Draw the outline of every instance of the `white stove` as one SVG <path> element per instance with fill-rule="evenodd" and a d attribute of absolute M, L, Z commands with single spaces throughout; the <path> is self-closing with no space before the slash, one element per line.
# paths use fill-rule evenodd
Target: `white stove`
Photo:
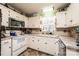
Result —
<path fill-rule="evenodd" d="M 12 37 L 12 55 L 18 55 L 23 51 L 26 49 L 26 43 L 27 45 L 26 40 L 24 36 L 18 36 L 16 37 Z"/>

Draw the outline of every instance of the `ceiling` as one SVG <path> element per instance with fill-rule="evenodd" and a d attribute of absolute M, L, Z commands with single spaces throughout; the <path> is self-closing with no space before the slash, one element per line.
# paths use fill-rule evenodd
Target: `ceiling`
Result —
<path fill-rule="evenodd" d="M 64 3 L 10 3 L 8 4 L 15 8 L 25 13 L 31 14 L 32 13 L 38 12 L 43 8 L 49 6 L 54 6 L 54 9 L 56 9 L 66 4 Z"/>

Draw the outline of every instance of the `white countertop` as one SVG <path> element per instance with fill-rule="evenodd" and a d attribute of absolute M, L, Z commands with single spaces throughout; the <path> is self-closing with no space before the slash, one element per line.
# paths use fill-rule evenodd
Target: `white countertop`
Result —
<path fill-rule="evenodd" d="M 51 35 L 39 34 L 23 34 L 25 35 L 13 36 L 9 36 L 5 38 L 8 38 L 14 37 L 25 36 L 34 36 L 45 37 L 58 38 L 59 38 L 63 41 L 67 48 L 70 48 L 79 50 L 79 47 L 76 46 L 76 39 L 71 37 L 62 36 L 56 35 Z M 0 39 L 3 40 L 4 38 Z"/>
<path fill-rule="evenodd" d="M 57 39 L 58 35 L 51 35 L 39 34 L 30 34 L 28 35 L 34 36 L 45 37 L 52 37 L 50 38 L 56 37 Z"/>
<path fill-rule="evenodd" d="M 75 49 L 79 50 L 79 47 L 77 46 L 76 45 L 76 39 L 72 37 L 63 36 L 55 35 L 51 35 L 39 34 L 31 34 L 29 35 L 33 36 L 46 37 L 52 37 L 50 38 L 54 37 L 52 38 L 56 37 L 54 38 L 59 38 L 63 41 L 67 48 Z M 27 35 L 27 34 L 26 33 L 26 35 Z"/>
<path fill-rule="evenodd" d="M 66 48 L 75 49 L 79 50 L 79 47 L 77 46 L 76 45 L 76 39 L 71 37 L 67 37 L 61 36 L 60 37 L 66 46 Z"/>

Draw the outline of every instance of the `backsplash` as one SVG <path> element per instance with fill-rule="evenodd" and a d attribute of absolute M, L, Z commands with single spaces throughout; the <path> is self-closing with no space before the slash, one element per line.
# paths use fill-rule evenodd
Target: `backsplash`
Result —
<path fill-rule="evenodd" d="M 69 35 L 74 38 L 76 38 L 78 34 L 78 32 L 77 34 L 74 28 L 70 28 L 70 30 Z"/>
<path fill-rule="evenodd" d="M 43 33 L 39 30 L 32 30 L 32 33 L 35 34 L 40 34 Z"/>
<path fill-rule="evenodd" d="M 21 33 L 22 32 L 18 30 L 17 32 L 17 30 L 13 30 L 14 33 L 15 31 L 17 35 L 20 35 Z M 10 36 L 10 34 L 11 30 L 7 30 L 6 32 L 6 36 Z"/>

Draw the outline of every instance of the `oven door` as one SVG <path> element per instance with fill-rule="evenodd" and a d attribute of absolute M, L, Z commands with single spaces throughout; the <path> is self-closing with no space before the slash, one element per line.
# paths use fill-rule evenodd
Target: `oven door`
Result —
<path fill-rule="evenodd" d="M 22 36 L 23 37 L 19 36 L 21 37 L 13 37 L 12 40 L 12 51 L 14 52 L 18 50 L 24 46 L 26 45 L 25 40 L 26 39 Z"/>

